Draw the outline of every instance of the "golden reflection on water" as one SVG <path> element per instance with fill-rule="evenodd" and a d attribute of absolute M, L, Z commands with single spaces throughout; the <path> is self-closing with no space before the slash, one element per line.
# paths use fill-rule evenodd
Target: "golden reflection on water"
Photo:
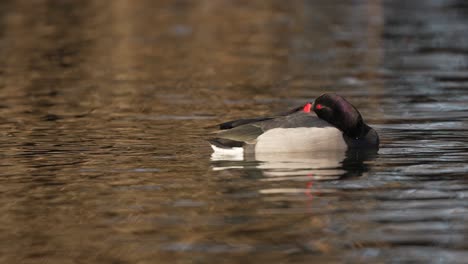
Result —
<path fill-rule="evenodd" d="M 4 260 L 11 263 L 45 260 L 49 263 L 67 263 L 76 258 L 86 262 L 111 262 L 118 260 L 171 259 L 171 254 L 152 249 L 165 241 L 195 241 L 206 236 L 203 232 L 169 228 L 158 238 L 159 228 L 165 226 L 156 220 L 170 211 L 161 196 L 171 200 L 185 196 L 183 190 L 149 193 L 133 186 L 153 186 L 157 189 L 175 186 L 199 186 L 193 181 L 208 165 L 208 159 L 194 160 L 191 155 L 209 156 L 207 147 L 200 139 L 201 129 L 216 122 L 217 115 L 252 115 L 265 114 L 278 104 L 274 99 L 308 100 L 332 85 L 345 69 L 364 61 L 363 71 L 371 71 L 379 62 L 366 52 L 349 55 L 334 52 L 341 45 L 352 46 L 361 43 L 361 39 L 345 36 L 341 43 L 334 40 L 334 31 L 346 31 L 348 15 L 356 11 L 366 13 L 365 8 L 335 3 L 315 5 L 300 1 L 285 2 L 216 1 L 44 1 L 3 1 L 0 32 L 2 43 L 2 72 L 1 79 L 3 155 L 1 164 L 6 167 L 5 174 L 12 182 L 0 185 L 5 195 L 1 224 L 7 229 L 1 240 L 15 242 L 2 247 Z M 179 122 L 157 119 L 161 116 L 212 117 Z M 216 198 L 216 188 L 203 189 L 196 187 L 195 196 Z M 270 100 L 273 104 L 253 104 L 245 99 Z M 360 29 L 366 21 L 351 23 L 352 29 Z M 369 30 L 368 41 L 379 35 Z M 317 58 L 307 58 L 309 51 L 313 51 Z"/>
<path fill-rule="evenodd" d="M 339 92 L 353 101 L 368 120 L 383 124 L 399 121 L 385 119 L 382 109 L 399 110 L 384 92 L 385 80 L 392 76 L 382 68 L 385 61 L 385 7 L 383 1 L 256 1 L 165 1 L 95 0 L 73 1 L 20 0 L 0 2 L 0 144 L 1 148 L 0 209 L 0 263 L 151 263 L 224 261 L 229 262 L 299 262 L 341 260 L 340 256 L 357 256 L 358 260 L 366 254 L 359 255 L 359 242 L 378 249 L 393 243 L 376 238 L 379 215 L 372 210 L 382 205 L 371 195 L 391 197 L 403 184 L 367 182 L 358 177 L 371 178 L 372 165 L 383 160 L 366 159 L 348 164 L 349 156 L 319 159 L 310 157 L 290 160 L 279 157 L 263 157 L 242 163 L 224 164 L 210 161 L 210 149 L 205 140 L 206 128 L 227 119 L 270 114 L 309 101 L 325 91 Z M 309 174 L 333 175 L 335 181 L 317 183 L 310 179 Z M 382 152 L 396 160 L 394 167 L 404 163 L 390 148 Z M 402 138 L 389 131 L 386 135 L 388 144 L 407 144 L 393 141 Z M 381 163 L 374 169 L 388 177 L 387 167 Z M 347 191 L 356 184 L 357 191 Z M 232 165 L 241 169 L 225 169 Z"/>

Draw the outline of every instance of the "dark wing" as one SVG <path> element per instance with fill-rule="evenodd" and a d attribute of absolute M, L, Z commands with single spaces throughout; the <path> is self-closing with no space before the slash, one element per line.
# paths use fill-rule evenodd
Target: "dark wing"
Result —
<path fill-rule="evenodd" d="M 286 112 L 280 113 L 276 115 L 269 117 L 263 117 L 247 119 L 240 119 L 226 122 L 219 125 L 219 129 L 223 130 L 230 129 L 243 125 L 269 120 L 276 119 L 274 118 L 290 115 L 294 113 L 299 112 L 303 110 L 304 106 L 300 106 L 290 110 Z"/>
<path fill-rule="evenodd" d="M 220 124 L 219 127 L 222 130 L 230 129 L 243 125 L 251 123 L 263 121 L 272 119 L 275 117 L 259 117 L 261 118 L 244 119 L 240 119 L 227 122 Z"/>
<path fill-rule="evenodd" d="M 220 130 L 220 131 L 216 133 L 215 137 L 239 142 L 252 143 L 256 140 L 257 137 L 264 133 L 264 131 L 259 125 L 258 127 L 258 123 L 254 123 L 256 124 L 247 124 L 238 126 L 231 129 L 225 130 Z"/>
<path fill-rule="evenodd" d="M 301 111 L 298 111 L 292 114 L 269 119 L 237 126 L 230 129 L 221 130 L 215 133 L 214 138 L 209 140 L 211 143 L 219 147 L 240 147 L 247 143 L 248 144 L 254 144 L 259 136 L 271 129 L 280 128 L 316 127 L 325 127 L 330 126 L 330 124 L 316 116 L 315 113 L 305 113 Z"/>
<path fill-rule="evenodd" d="M 257 125 L 261 127 L 265 131 L 276 128 L 289 128 L 310 127 L 327 127 L 332 125 L 320 118 L 313 112 L 307 113 L 301 112 L 303 111 L 299 111 L 289 115 L 276 118 L 262 122 L 259 122 Z"/>
<path fill-rule="evenodd" d="M 223 148 L 243 147 L 247 143 L 255 143 L 256 138 L 264 132 L 262 128 L 256 125 L 257 123 L 250 124 L 240 125 L 235 127 L 231 129 L 221 130 L 215 133 L 214 137 L 208 140 L 211 144 L 218 147 Z"/>

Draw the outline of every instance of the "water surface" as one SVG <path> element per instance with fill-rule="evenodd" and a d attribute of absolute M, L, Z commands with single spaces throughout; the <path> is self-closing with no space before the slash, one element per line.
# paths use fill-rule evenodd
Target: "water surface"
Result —
<path fill-rule="evenodd" d="M 354 1 L 346 4 L 341 1 L 124 1 L 3 1 L 0 5 L 0 169 L 0 263 L 242 263 L 379 262 L 462 263 L 467 259 L 468 179 L 468 63 L 467 6 L 464 1 Z M 323 92 L 337 92 L 357 106 L 367 121 L 378 130 L 383 144 L 378 153 L 327 153 L 296 155 L 270 155 L 244 160 L 212 160 L 210 147 L 205 140 L 213 125 L 226 120 L 280 112 L 314 99 Z"/>

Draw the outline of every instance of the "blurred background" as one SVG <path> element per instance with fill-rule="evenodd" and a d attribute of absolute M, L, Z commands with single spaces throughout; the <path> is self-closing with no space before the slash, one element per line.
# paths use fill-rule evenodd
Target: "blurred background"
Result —
<path fill-rule="evenodd" d="M 462 263 L 467 259 L 468 136 L 468 2 L 461 0 L 417 0 L 284 1 L 206 0 L 195 1 L 2 0 L 0 7 L 0 263 L 229 263 L 383 262 Z M 209 128 L 222 121 L 280 112 L 312 100 L 324 92 L 336 92 L 351 101 L 380 135 L 382 144 L 378 154 L 336 153 L 319 156 L 267 156 L 249 160 L 213 160 L 206 138 Z"/>

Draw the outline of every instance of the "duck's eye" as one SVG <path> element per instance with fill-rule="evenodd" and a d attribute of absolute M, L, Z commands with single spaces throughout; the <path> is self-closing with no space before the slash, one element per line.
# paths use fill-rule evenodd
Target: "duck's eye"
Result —
<path fill-rule="evenodd" d="M 323 108 L 324 107 L 320 104 L 318 104 L 314 107 L 318 110 L 319 110 Z"/>

